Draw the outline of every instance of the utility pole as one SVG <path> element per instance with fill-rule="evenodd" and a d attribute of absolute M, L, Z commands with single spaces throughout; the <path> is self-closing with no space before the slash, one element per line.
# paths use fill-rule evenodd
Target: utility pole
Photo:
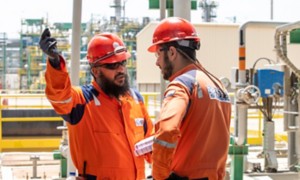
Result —
<path fill-rule="evenodd" d="M 166 82 L 162 76 L 161 74 L 160 79 L 160 96 L 161 104 L 164 98 L 164 92 L 166 88 L 167 85 Z M 162 20 L 166 18 L 166 12 L 165 14 L 166 8 L 166 0 L 160 0 L 160 20 Z"/>
<path fill-rule="evenodd" d="M 270 13 L 271 11 L 271 16 L 270 17 L 272 21 L 273 19 L 273 0 L 269 0 L 271 1 L 271 4 L 270 8 L 271 6 Z"/>

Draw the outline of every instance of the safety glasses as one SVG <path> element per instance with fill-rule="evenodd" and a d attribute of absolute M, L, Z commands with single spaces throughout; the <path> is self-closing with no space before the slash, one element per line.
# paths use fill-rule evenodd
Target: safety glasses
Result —
<path fill-rule="evenodd" d="M 127 60 L 122 60 L 124 61 L 114 63 L 100 64 L 93 67 L 101 67 L 112 70 L 118 69 L 120 66 L 124 66 L 122 67 L 126 66 L 127 62 Z"/>
<path fill-rule="evenodd" d="M 155 57 L 158 58 L 159 57 L 159 53 L 157 52 L 166 51 L 169 49 L 166 47 L 162 47 L 158 49 L 155 53 Z"/>
<path fill-rule="evenodd" d="M 97 59 L 92 63 L 95 64 L 100 61 L 107 58 L 111 57 L 111 56 L 120 54 L 124 52 L 128 52 L 127 51 L 126 47 L 122 46 L 118 46 L 113 50 L 115 51 L 110 52 L 103 56 Z"/>

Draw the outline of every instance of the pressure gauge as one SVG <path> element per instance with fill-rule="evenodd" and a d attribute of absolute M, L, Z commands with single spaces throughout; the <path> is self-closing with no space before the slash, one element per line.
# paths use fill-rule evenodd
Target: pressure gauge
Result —
<path fill-rule="evenodd" d="M 230 87 L 230 83 L 231 84 L 229 79 L 225 77 L 221 77 L 220 80 L 226 89 Z"/>

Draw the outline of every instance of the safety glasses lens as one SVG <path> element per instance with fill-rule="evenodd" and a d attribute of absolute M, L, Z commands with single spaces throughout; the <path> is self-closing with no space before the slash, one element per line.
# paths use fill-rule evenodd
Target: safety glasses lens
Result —
<path fill-rule="evenodd" d="M 100 65 L 100 67 L 104 67 L 104 68 L 113 70 L 117 69 L 121 66 L 125 66 L 127 62 L 126 60 L 123 61 L 115 63 L 112 63 Z"/>

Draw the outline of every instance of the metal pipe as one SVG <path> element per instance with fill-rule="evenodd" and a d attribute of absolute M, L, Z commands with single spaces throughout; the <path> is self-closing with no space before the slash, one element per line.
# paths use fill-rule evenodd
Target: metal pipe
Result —
<path fill-rule="evenodd" d="M 300 128 L 298 128 L 298 130 L 296 132 L 295 142 L 297 143 L 295 143 L 296 149 L 296 153 L 298 165 L 300 164 L 300 146 L 299 142 L 300 138 Z M 298 94 L 297 103 L 298 101 L 298 112 L 300 112 L 300 94 Z M 297 123 L 299 127 L 300 123 L 300 118 L 298 114 L 297 118 L 297 122 L 296 125 Z"/>
<path fill-rule="evenodd" d="M 285 65 L 284 72 L 284 92 L 285 92 L 283 96 L 284 98 L 284 108 L 283 106 L 284 115 L 283 113 L 284 119 L 283 124 L 284 128 L 284 131 L 291 132 L 295 132 L 298 128 L 297 124 L 294 123 L 294 120 L 295 114 L 297 110 L 293 104 L 291 104 L 291 97 L 290 93 L 291 91 L 290 74 L 290 70 Z M 293 112 L 295 113 L 292 113 Z"/>
<path fill-rule="evenodd" d="M 166 11 L 165 13 L 166 9 L 166 0 L 160 0 L 160 20 L 161 20 L 165 19 L 166 15 Z"/>
<path fill-rule="evenodd" d="M 191 17 L 190 13 L 191 11 L 191 1 L 174 0 L 173 0 L 174 14 L 175 17 L 181 17 L 190 21 Z"/>
<path fill-rule="evenodd" d="M 72 32 L 72 38 L 71 57 L 71 65 L 70 72 L 72 85 L 74 85 L 78 86 L 79 84 L 79 77 L 80 57 L 80 50 L 81 30 L 81 14 L 82 0 L 73 0 L 73 9 Z"/>
<path fill-rule="evenodd" d="M 300 124 L 300 120 L 299 116 L 295 119 L 299 122 L 294 121 L 295 116 L 285 113 L 284 116 L 284 130 L 288 132 L 289 141 L 288 160 L 288 165 L 293 165 L 294 161 L 297 161 L 300 165 L 300 148 L 299 144 L 300 134 L 300 130 L 299 126 Z M 286 38 L 289 32 L 289 31 L 300 28 L 300 21 L 296 22 L 287 24 L 276 28 L 274 39 L 275 39 L 275 48 L 277 55 L 287 66 L 287 67 L 291 69 L 298 78 L 300 78 L 300 70 L 296 68 L 296 67 L 290 60 L 287 56 L 287 43 Z M 285 82 L 284 89 L 285 93 L 284 98 L 284 111 L 296 111 L 291 103 L 290 88 L 291 86 L 289 78 L 289 69 L 286 68 L 285 73 Z M 297 98 L 298 106 L 298 112 L 300 112 L 300 98 L 299 93 Z M 291 120 L 292 126 L 288 125 Z M 295 151 L 292 150 L 293 147 L 295 147 Z"/>
<path fill-rule="evenodd" d="M 273 0 L 271 0 L 270 4 L 271 3 L 270 7 L 271 5 L 270 10 L 270 19 L 273 20 L 273 10 L 274 10 L 273 6 L 274 8 L 273 4 Z"/>
<path fill-rule="evenodd" d="M 160 79 L 160 96 L 161 104 L 164 98 L 164 92 L 166 88 L 167 84 L 166 86 L 166 82 L 162 76 L 161 74 Z M 160 0 L 160 20 L 162 20 L 166 18 L 166 0 Z"/>
<path fill-rule="evenodd" d="M 240 39 L 239 56 L 239 76 L 242 76 L 240 77 L 239 78 L 239 84 L 243 83 L 245 82 L 244 77 L 245 79 L 245 72 L 244 72 L 246 69 L 246 45 L 245 41 L 246 37 L 246 28 L 250 25 L 265 25 L 263 26 L 270 25 L 277 25 L 275 24 L 281 25 L 286 23 L 280 22 L 274 22 L 256 21 L 250 21 L 245 23 L 240 27 Z"/>
<path fill-rule="evenodd" d="M 265 25 L 263 26 L 270 25 L 268 26 L 274 25 L 278 25 L 276 26 L 282 25 L 287 23 L 283 22 L 278 22 L 262 21 L 249 21 L 245 23 L 240 27 L 240 45 L 245 45 L 245 41 L 246 35 L 245 31 L 248 26 L 251 25 Z"/>
<path fill-rule="evenodd" d="M 39 179 L 41 178 L 37 176 L 37 164 L 38 166 L 37 161 L 40 160 L 40 157 L 36 155 L 32 155 L 30 158 L 30 161 L 31 159 L 33 163 L 32 166 L 32 172 L 33 170 L 31 179 Z"/>
<path fill-rule="evenodd" d="M 246 73 L 246 47 L 245 40 L 246 35 L 245 31 L 248 26 L 251 25 L 258 24 L 266 26 L 265 25 L 283 24 L 284 23 L 268 22 L 249 21 L 241 26 L 240 28 L 239 59 L 238 83 L 236 83 L 237 88 L 242 88 L 247 86 Z M 247 139 L 247 113 L 248 107 L 249 105 L 243 102 L 235 102 L 235 106 L 237 119 L 235 119 L 235 131 L 237 135 L 237 137 L 235 140 L 237 145 L 243 145 Z M 237 90 L 236 93 L 238 92 Z"/>
<path fill-rule="evenodd" d="M 244 103 L 238 103 L 237 106 L 237 118 L 238 126 L 237 124 L 238 130 L 237 138 L 235 140 L 236 144 L 240 146 L 245 144 L 247 139 L 247 115 L 248 105 Z"/>
<path fill-rule="evenodd" d="M 72 34 L 72 38 L 71 57 L 71 66 L 70 71 L 71 81 L 72 85 L 78 86 L 79 84 L 79 77 L 80 57 L 80 50 L 81 30 L 81 18 L 82 0 L 73 0 L 73 5 Z M 73 172 L 76 172 L 76 169 L 72 161 L 72 160 L 69 148 L 68 147 L 67 158 L 67 175 L 68 175 Z M 64 126 L 66 126 L 65 122 L 64 121 Z"/>
<path fill-rule="evenodd" d="M 291 62 L 287 56 L 287 49 L 286 36 L 287 36 L 289 31 L 300 28 L 300 21 L 297 22 L 288 24 L 287 24 L 276 28 L 275 37 L 275 48 L 277 55 L 282 61 L 286 63 L 286 64 L 295 74 L 299 79 L 300 77 L 300 70 Z"/>

